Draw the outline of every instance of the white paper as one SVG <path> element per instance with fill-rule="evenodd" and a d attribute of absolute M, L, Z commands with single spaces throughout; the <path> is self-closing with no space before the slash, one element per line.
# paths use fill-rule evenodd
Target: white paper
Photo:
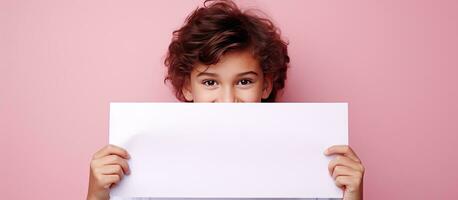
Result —
<path fill-rule="evenodd" d="M 327 147 L 339 144 L 348 144 L 348 134 L 347 103 L 110 103 L 110 114 L 109 142 L 127 149 L 131 156 L 129 163 L 132 173 L 111 189 L 111 196 L 124 197 L 165 197 L 188 198 L 342 198 L 342 192 L 335 184 L 328 171 L 328 163 L 332 158 L 322 154 Z"/>

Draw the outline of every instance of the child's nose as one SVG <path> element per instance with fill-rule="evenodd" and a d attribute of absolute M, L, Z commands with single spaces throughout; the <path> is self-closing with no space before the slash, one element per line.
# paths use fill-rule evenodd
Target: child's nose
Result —
<path fill-rule="evenodd" d="M 225 87 L 222 91 L 220 95 L 220 102 L 230 103 L 237 102 L 235 93 L 233 88 L 229 87 Z"/>

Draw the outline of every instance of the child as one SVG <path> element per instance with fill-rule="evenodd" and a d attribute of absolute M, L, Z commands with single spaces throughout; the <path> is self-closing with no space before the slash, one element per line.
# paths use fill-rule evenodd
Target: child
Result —
<path fill-rule="evenodd" d="M 181 28 L 173 33 L 173 39 L 169 47 L 165 64 L 168 68 L 168 74 L 165 80 L 170 81 L 179 100 L 186 102 L 274 102 L 279 91 L 284 87 L 289 59 L 287 51 L 287 45 L 281 38 L 278 30 L 269 20 L 248 12 L 243 12 L 232 2 L 228 0 L 219 0 L 215 1 L 205 1 L 203 8 L 197 8 L 186 20 L 186 24 Z M 122 180 L 123 176 L 130 173 L 127 161 L 130 157 L 127 151 L 113 145 L 108 145 L 94 154 L 90 167 L 90 174 L 89 187 L 87 200 L 108 200 L 110 187 Z M 336 185 L 344 190 L 344 200 L 362 200 L 364 167 L 361 162 L 351 148 L 345 145 L 337 145 L 329 148 L 325 151 L 325 155 L 337 155 L 329 164 L 329 171 L 335 181 Z"/>

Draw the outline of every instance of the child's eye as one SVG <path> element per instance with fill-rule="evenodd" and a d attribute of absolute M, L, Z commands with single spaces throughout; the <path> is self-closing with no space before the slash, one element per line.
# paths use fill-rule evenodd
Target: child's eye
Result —
<path fill-rule="evenodd" d="M 214 80 L 205 80 L 202 82 L 205 86 L 210 87 L 215 86 L 216 85 L 216 81 Z"/>
<path fill-rule="evenodd" d="M 252 81 L 247 79 L 243 79 L 239 81 L 238 84 L 243 85 L 247 85 L 252 83 Z"/>

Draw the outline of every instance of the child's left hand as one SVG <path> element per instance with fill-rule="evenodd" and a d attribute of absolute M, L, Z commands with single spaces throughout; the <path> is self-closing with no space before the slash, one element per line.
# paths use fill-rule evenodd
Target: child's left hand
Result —
<path fill-rule="evenodd" d="M 325 151 L 325 155 L 329 156 L 332 155 L 337 155 L 334 159 L 330 161 L 328 168 L 330 173 L 334 179 L 336 185 L 344 190 L 344 195 L 343 200 L 363 200 L 363 178 L 365 169 L 360 160 L 354 152 L 349 146 L 345 145 L 336 145 L 329 148 Z"/>

